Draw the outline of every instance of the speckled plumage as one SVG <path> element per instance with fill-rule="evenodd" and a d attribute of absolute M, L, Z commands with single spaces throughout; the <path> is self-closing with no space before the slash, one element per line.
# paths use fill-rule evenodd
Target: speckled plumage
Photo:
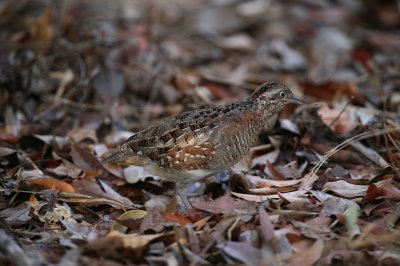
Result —
<path fill-rule="evenodd" d="M 150 172 L 161 177 L 166 180 L 176 182 L 179 190 L 190 184 L 228 168 L 237 162 L 246 154 L 257 139 L 268 118 L 281 109 L 288 103 L 301 103 L 284 84 L 275 82 L 262 84 L 251 97 L 245 101 L 205 109 L 201 109 L 182 113 L 174 117 L 168 118 L 139 132 L 131 137 L 109 156 L 103 159 L 103 162 L 116 163 L 124 162 L 129 164 L 142 165 Z"/>

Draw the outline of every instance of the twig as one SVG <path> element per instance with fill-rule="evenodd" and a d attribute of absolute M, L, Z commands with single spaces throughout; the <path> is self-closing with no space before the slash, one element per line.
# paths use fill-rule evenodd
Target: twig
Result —
<path fill-rule="evenodd" d="M 324 131 L 320 134 L 323 135 L 324 135 L 328 129 L 329 128 L 331 128 L 339 119 L 346 109 L 350 103 L 351 102 L 347 102 L 336 117 L 334 118 L 328 126 L 328 127 L 324 129 Z"/>
<path fill-rule="evenodd" d="M 379 129 L 362 133 L 358 135 L 352 137 L 338 145 L 323 156 L 316 166 L 314 166 L 310 173 L 309 172 L 310 177 L 314 179 L 308 186 L 312 186 L 312 183 L 316 181 L 316 174 L 320 168 L 332 155 L 346 147 L 354 141 L 358 141 L 364 139 L 385 134 L 388 132 L 393 132 L 400 131 L 400 127 L 393 127 L 395 128 L 387 129 Z M 306 189 L 308 188 L 303 188 Z"/>

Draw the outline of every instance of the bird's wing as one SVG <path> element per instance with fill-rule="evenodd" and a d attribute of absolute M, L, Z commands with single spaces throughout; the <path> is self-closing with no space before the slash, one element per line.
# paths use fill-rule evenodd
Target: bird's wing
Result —
<path fill-rule="evenodd" d="M 106 162 L 126 162 L 134 164 L 141 164 L 142 159 L 156 163 L 163 167 L 178 169 L 198 169 L 205 166 L 208 157 L 212 155 L 214 142 L 210 141 L 210 137 L 218 126 L 221 118 L 220 107 L 213 107 L 215 108 L 202 109 L 192 112 L 186 112 L 174 117 L 168 118 L 132 136 L 125 142 L 113 153 L 102 161 Z"/>

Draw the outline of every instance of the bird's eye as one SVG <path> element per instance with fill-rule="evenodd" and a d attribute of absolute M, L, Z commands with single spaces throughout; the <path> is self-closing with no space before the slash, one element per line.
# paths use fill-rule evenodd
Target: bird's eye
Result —
<path fill-rule="evenodd" d="M 280 92 L 279 96 L 282 98 L 284 98 L 286 96 L 285 92 Z"/>

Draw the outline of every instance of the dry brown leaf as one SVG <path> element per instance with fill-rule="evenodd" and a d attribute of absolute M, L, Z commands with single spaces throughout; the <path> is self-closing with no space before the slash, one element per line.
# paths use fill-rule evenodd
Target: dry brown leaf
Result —
<path fill-rule="evenodd" d="M 268 161 L 267 161 L 265 169 L 265 172 L 270 176 L 272 180 L 282 181 L 287 179 L 277 170 L 275 166 Z"/>
<path fill-rule="evenodd" d="M 75 191 L 74 187 L 71 185 L 63 181 L 53 178 L 29 178 L 24 180 L 26 181 L 26 182 L 37 185 L 42 186 L 49 189 L 53 188 L 58 190 L 70 193 L 74 193 Z"/>
<path fill-rule="evenodd" d="M 71 149 L 71 153 L 72 159 L 75 165 L 76 165 L 80 168 L 85 171 L 95 172 L 100 169 L 103 169 L 102 165 L 99 161 L 84 145 L 78 144 L 74 144 Z"/>
<path fill-rule="evenodd" d="M 300 191 L 296 191 L 285 193 L 281 193 L 273 195 L 255 195 L 232 192 L 231 193 L 231 194 L 239 198 L 249 201 L 258 202 L 262 202 L 266 201 L 270 199 L 277 199 L 281 197 L 285 197 L 288 196 L 287 199 L 291 199 L 295 200 L 296 198 L 300 198 L 307 197 L 307 191 L 303 190 L 298 190 Z"/>
<path fill-rule="evenodd" d="M 229 196 L 223 196 L 216 199 L 217 200 L 203 201 L 198 200 L 191 202 L 192 206 L 198 209 L 209 212 L 217 214 L 217 213 L 232 214 L 244 214 L 254 212 L 256 208 L 256 204 L 240 200 L 235 199 Z"/>
<path fill-rule="evenodd" d="M 227 242 L 216 245 L 222 250 L 229 255 L 239 260 L 248 266 L 256 266 L 260 265 L 261 259 L 261 251 L 247 243 L 229 241 Z"/>
<path fill-rule="evenodd" d="M 191 221 L 184 216 L 180 214 L 177 213 L 173 214 L 169 214 L 162 212 L 161 211 L 161 216 L 167 221 L 176 223 L 182 226 L 184 226 L 188 224 L 191 224 Z"/>
<path fill-rule="evenodd" d="M 319 260 L 322 254 L 324 247 L 323 241 L 321 240 L 316 240 L 311 248 L 308 249 L 299 253 L 294 254 L 294 255 L 291 261 L 288 265 L 289 266 L 296 266 L 300 265 L 305 266 L 310 266 L 312 265 Z"/>
<path fill-rule="evenodd" d="M 332 109 L 325 105 L 318 110 L 318 114 L 320 115 L 322 121 L 333 131 L 340 134 L 347 134 L 351 132 L 356 128 L 357 124 L 356 116 L 351 109 L 347 108 L 344 111 L 342 107 L 336 107 Z"/>
<path fill-rule="evenodd" d="M 375 184 L 371 184 L 369 185 L 367 190 L 366 191 L 365 200 L 369 202 L 374 201 L 377 199 L 383 198 L 396 201 L 400 201 L 400 189 L 399 189 L 393 185 L 390 179 L 387 179 L 380 183 Z"/>
<path fill-rule="evenodd" d="M 262 234 L 263 240 L 266 242 L 271 241 L 274 237 L 274 227 L 267 213 L 264 208 L 260 207 L 259 210 L 260 222 L 260 226 Z"/>
<path fill-rule="evenodd" d="M 164 219 L 159 210 L 155 209 L 152 209 L 144 216 L 140 226 L 140 231 L 141 233 L 150 232 L 155 232 L 157 233 L 163 231 L 165 227 L 167 224 Z"/>
<path fill-rule="evenodd" d="M 343 180 L 339 180 L 337 181 L 325 183 L 323 187 L 324 190 L 332 191 L 336 193 L 336 194 L 346 198 L 350 198 L 363 197 L 366 193 L 368 186 L 366 185 L 357 185 L 349 183 Z"/>
<path fill-rule="evenodd" d="M 248 175 L 244 176 L 252 182 L 252 183 L 258 187 L 281 187 L 287 187 L 294 186 L 300 183 L 302 181 L 300 180 L 270 180 L 262 178 L 258 176 Z"/>

